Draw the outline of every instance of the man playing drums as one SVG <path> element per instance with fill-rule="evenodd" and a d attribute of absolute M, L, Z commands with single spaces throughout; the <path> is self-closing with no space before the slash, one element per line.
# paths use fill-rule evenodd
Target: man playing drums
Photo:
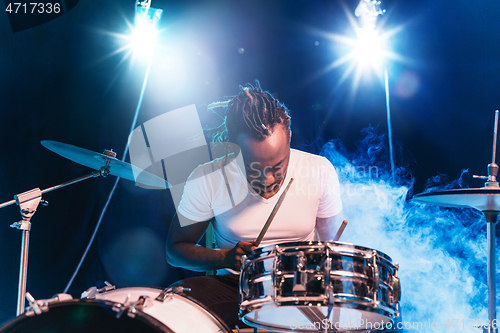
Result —
<path fill-rule="evenodd" d="M 172 221 L 167 240 L 167 259 L 170 265 L 196 271 L 218 270 L 217 275 L 188 278 L 177 283 L 192 290 L 186 294 L 202 303 L 231 327 L 242 324 L 238 319 L 238 272 L 241 268 L 241 257 L 256 248 L 255 241 L 280 197 L 293 177 L 293 182 L 260 245 L 264 246 L 273 244 L 319 240 L 333 240 L 342 220 L 340 216 L 342 208 L 338 177 L 332 164 L 325 158 L 290 148 L 291 134 L 289 113 L 286 107 L 268 92 L 262 90 L 258 82 L 255 86 L 240 87 L 240 93 L 226 102 L 211 104 L 210 108 L 225 107 L 224 123 L 219 127 L 214 141 L 231 143 L 233 149 L 223 157 L 202 165 L 195 169 L 186 183 L 181 201 L 177 209 L 178 214 Z M 196 245 L 211 222 L 213 226 L 217 249 L 210 249 Z"/>

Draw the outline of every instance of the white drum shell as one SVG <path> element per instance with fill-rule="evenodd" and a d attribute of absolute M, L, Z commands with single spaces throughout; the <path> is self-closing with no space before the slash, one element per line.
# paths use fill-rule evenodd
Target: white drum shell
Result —
<path fill-rule="evenodd" d="M 173 293 L 169 294 L 163 302 L 154 299 L 163 291 L 160 289 L 141 287 L 132 287 L 128 288 L 121 288 L 97 294 L 95 298 L 98 300 L 108 300 L 117 303 L 130 304 L 138 300 L 141 296 L 146 298 L 145 306 L 141 311 L 161 322 L 173 331 L 177 333 L 222 333 L 229 332 L 223 323 L 217 318 L 193 300 L 181 295 Z"/>

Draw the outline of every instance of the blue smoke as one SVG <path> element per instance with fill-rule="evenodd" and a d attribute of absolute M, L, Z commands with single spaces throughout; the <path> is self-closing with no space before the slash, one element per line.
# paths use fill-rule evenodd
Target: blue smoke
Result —
<path fill-rule="evenodd" d="M 349 223 L 340 241 L 379 250 L 390 256 L 400 267 L 398 274 L 401 280 L 402 294 L 400 305 L 405 332 L 448 332 L 452 331 L 469 332 L 479 332 L 475 325 L 486 324 L 488 317 L 486 263 L 487 254 L 486 239 L 486 220 L 481 212 L 471 209 L 448 208 L 412 203 L 409 199 L 412 195 L 413 179 L 403 167 L 396 168 L 393 176 L 390 168 L 386 137 L 378 134 L 374 128 L 363 129 L 365 138 L 358 143 L 355 153 L 348 153 L 339 141 L 331 141 L 323 146 L 321 154 L 329 159 L 337 170 L 341 186 L 345 218 Z M 458 180 L 439 186 L 445 178 L 441 175 L 428 180 L 426 192 L 463 186 L 464 171 Z"/>

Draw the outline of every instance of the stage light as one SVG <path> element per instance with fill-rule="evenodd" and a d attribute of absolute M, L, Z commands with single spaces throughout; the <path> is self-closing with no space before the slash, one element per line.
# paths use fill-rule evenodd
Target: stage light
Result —
<path fill-rule="evenodd" d="M 337 55 L 336 59 L 327 67 L 312 76 L 311 80 L 330 71 L 343 65 L 347 65 L 345 70 L 338 83 L 339 86 L 344 83 L 352 73 L 354 77 L 352 87 L 353 97 L 359 85 L 362 76 L 375 72 L 379 78 L 383 80 L 383 70 L 386 65 L 386 61 L 391 59 L 401 61 L 406 61 L 403 57 L 391 51 L 388 40 L 405 27 L 402 25 L 380 33 L 377 24 L 377 17 L 386 11 L 380 8 L 382 2 L 374 0 L 361 0 L 356 8 L 354 15 L 348 7 L 344 5 L 344 10 L 352 28 L 353 34 L 342 35 L 319 30 L 313 30 L 314 33 L 322 35 L 333 42 L 334 47 L 334 51 Z"/>
<path fill-rule="evenodd" d="M 360 23 L 356 30 L 357 38 L 355 54 L 360 66 L 364 67 L 368 64 L 376 71 L 379 69 L 384 59 L 383 49 L 382 48 L 378 30 L 376 29 L 377 17 L 385 13 L 385 10 L 380 8 L 381 2 L 374 0 L 361 0 L 355 10 L 355 16 L 359 18 Z"/>
<path fill-rule="evenodd" d="M 128 27 L 128 31 L 121 33 L 106 31 L 99 31 L 102 33 L 114 37 L 118 46 L 116 50 L 105 56 L 103 59 L 119 54 L 124 54 L 120 64 L 126 60 L 131 58 L 130 65 L 134 64 L 137 59 L 141 60 L 150 61 L 157 45 L 157 38 L 160 32 L 159 27 L 163 11 L 163 9 L 150 8 L 151 0 L 138 0 L 135 4 L 134 22 L 130 22 L 127 18 L 124 18 L 125 22 Z"/>
<path fill-rule="evenodd" d="M 355 16 L 360 18 L 361 27 L 364 29 L 374 30 L 376 26 L 376 22 L 378 15 L 382 15 L 385 13 L 385 9 L 381 9 L 381 1 L 371 0 L 361 0 L 355 10 Z"/>
<path fill-rule="evenodd" d="M 381 48 L 378 30 L 376 31 L 377 17 L 384 14 L 385 10 L 381 9 L 381 1 L 375 0 L 361 0 L 355 10 L 355 14 L 360 20 L 360 26 L 356 30 L 358 39 L 356 53 L 359 62 L 358 69 L 360 65 L 363 67 L 368 63 L 376 72 L 382 72 L 379 70 L 383 68 L 384 78 L 384 83 L 386 102 L 387 121 L 391 168 L 392 176 L 394 177 L 395 168 L 393 152 L 391 119 L 389 89 L 389 78 L 387 68 L 383 62 L 384 58 L 383 49 Z"/>
<path fill-rule="evenodd" d="M 384 58 L 384 53 L 382 48 L 380 39 L 378 31 L 376 30 L 364 28 L 358 28 L 356 32 L 357 34 L 357 39 L 355 49 L 355 56 L 358 61 L 358 66 L 364 67 L 369 66 L 377 72 L 383 62 Z"/>
<path fill-rule="evenodd" d="M 135 21 L 133 27 L 127 20 L 127 24 L 131 29 L 131 34 L 127 35 L 112 33 L 106 33 L 119 39 L 127 41 L 127 45 L 122 47 L 110 54 L 110 56 L 127 51 L 121 62 L 128 58 L 132 52 L 132 64 L 137 57 L 147 61 L 147 66 L 138 102 L 129 132 L 129 136 L 135 129 L 142 104 L 151 66 L 158 33 L 159 24 L 164 10 L 151 8 L 151 0 L 137 0 L 135 7 Z M 93 233 L 84 253 L 78 265 L 66 287 L 63 293 L 67 293 L 83 263 L 94 240 L 110 201 L 113 196 L 121 177 L 117 177 L 113 186 L 108 196 L 107 201 L 102 210 Z M 122 155 L 121 154 L 123 163 L 127 157 L 131 142 L 127 140 L 124 151 Z"/>
<path fill-rule="evenodd" d="M 133 49 L 135 54 L 144 57 L 151 57 L 156 45 L 156 42 L 158 34 L 158 30 L 163 11 L 162 9 L 150 8 L 151 0 L 138 0 L 136 4 L 135 13 L 135 19 L 134 26 L 131 33 L 131 46 Z"/>

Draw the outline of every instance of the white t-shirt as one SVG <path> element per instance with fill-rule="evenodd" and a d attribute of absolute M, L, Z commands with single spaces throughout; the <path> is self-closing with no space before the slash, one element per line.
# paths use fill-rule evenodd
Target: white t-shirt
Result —
<path fill-rule="evenodd" d="M 314 241 L 316 218 L 326 218 L 334 216 L 342 210 L 339 181 L 335 169 L 326 158 L 293 149 L 291 149 L 289 164 L 285 180 L 278 193 L 268 199 L 263 198 L 252 188 L 248 182 L 240 159 L 236 158 L 226 164 L 223 158 L 204 164 L 195 169 L 186 183 L 181 201 L 178 207 L 178 212 L 190 220 L 198 222 L 209 220 L 215 217 L 213 224 L 217 247 L 223 249 L 233 248 L 238 241 L 251 241 L 256 239 L 291 178 L 295 178 L 262 241 L 260 246 L 289 242 Z"/>

